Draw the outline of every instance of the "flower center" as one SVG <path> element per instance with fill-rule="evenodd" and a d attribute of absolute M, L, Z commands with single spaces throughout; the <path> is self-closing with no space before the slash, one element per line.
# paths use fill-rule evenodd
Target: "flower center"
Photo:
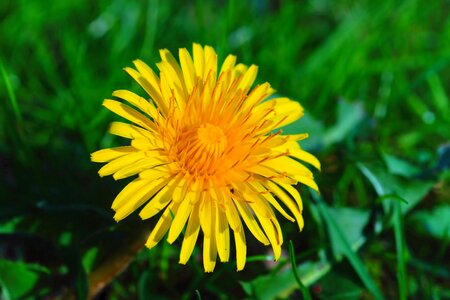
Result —
<path fill-rule="evenodd" d="M 193 174 L 206 175 L 213 175 L 221 164 L 223 155 L 227 146 L 227 138 L 221 128 L 212 124 L 206 123 L 191 130 L 187 130 L 179 136 L 177 148 L 178 150 L 178 159 L 185 170 Z"/>
<path fill-rule="evenodd" d="M 222 129 L 214 125 L 208 123 L 201 126 L 197 129 L 197 135 L 199 143 L 204 147 L 206 151 L 221 154 L 224 150 L 227 144 L 227 140 L 224 134 Z"/>

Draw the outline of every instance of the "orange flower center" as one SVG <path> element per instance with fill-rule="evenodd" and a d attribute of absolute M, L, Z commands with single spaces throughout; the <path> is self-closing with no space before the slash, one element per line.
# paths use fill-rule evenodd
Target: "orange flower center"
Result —
<path fill-rule="evenodd" d="M 207 124 L 201 126 L 197 129 L 197 133 L 198 141 L 203 146 L 205 151 L 220 154 L 224 151 L 227 144 L 227 139 L 223 132 L 221 128 L 211 124 L 207 123 Z"/>
<path fill-rule="evenodd" d="M 207 123 L 191 129 L 186 130 L 179 135 L 177 143 L 177 157 L 182 166 L 182 168 L 192 174 L 205 175 L 213 175 L 221 164 L 227 145 L 227 138 L 221 128 L 215 125 Z"/>

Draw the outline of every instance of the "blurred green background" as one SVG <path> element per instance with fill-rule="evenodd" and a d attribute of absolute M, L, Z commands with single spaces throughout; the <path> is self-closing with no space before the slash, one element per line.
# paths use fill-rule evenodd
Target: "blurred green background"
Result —
<path fill-rule="evenodd" d="M 239 1 L 125 1 L 77 1 L 1 0 L 0 9 L 0 299 L 244 299 L 446 299 L 450 299 L 450 261 L 449 257 L 450 225 L 450 4 L 449 0 L 349 1 L 314 0 L 306 1 L 257 0 Z M 144 94 L 121 69 L 139 57 L 152 66 L 159 61 L 158 49 L 167 48 L 176 54 L 180 47 L 191 48 L 192 42 L 212 45 L 222 61 L 229 52 L 237 55 L 240 62 L 259 65 L 258 82 L 269 81 L 278 93 L 300 101 L 306 112 L 305 118 L 286 128 L 285 132 L 309 132 L 311 137 L 301 145 L 319 157 L 323 167 L 316 176 L 321 192 L 320 196 L 303 188 L 305 228 L 299 235 L 295 225 L 283 219 L 285 241 L 293 240 L 291 252 L 286 242 L 283 256 L 277 264 L 272 262 L 271 251 L 248 236 L 249 258 L 245 270 L 237 274 L 234 262 L 218 264 L 214 273 L 205 275 L 201 263 L 201 252 L 197 248 L 187 267 L 178 264 L 179 241 L 170 246 L 165 241 L 151 251 L 142 248 L 142 243 L 155 221 L 141 222 L 136 214 L 119 224 L 113 222 L 110 204 L 126 182 L 98 178 L 98 166 L 89 162 L 89 152 L 126 142 L 107 134 L 108 123 L 118 118 L 101 106 L 102 100 L 111 96 L 112 91 L 125 88 Z"/>

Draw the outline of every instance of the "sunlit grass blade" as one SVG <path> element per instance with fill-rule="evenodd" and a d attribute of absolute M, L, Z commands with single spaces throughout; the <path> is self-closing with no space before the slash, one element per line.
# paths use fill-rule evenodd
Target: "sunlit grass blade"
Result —
<path fill-rule="evenodd" d="M 438 75 L 434 74 L 428 78 L 428 84 L 432 93 L 433 97 L 432 96 L 433 103 L 437 112 L 444 118 L 447 120 L 450 120 L 450 117 L 448 113 L 450 107 L 449 103 L 449 99 L 445 91 L 445 89 Z"/>
<path fill-rule="evenodd" d="M 146 14 L 146 23 L 144 40 L 143 40 L 141 52 L 142 55 L 146 55 L 148 53 L 152 53 L 154 46 L 157 29 L 157 25 L 159 12 L 159 0 L 148 0 L 148 6 Z"/>
<path fill-rule="evenodd" d="M 0 299 L 9 300 L 11 299 L 10 293 L 6 286 L 6 284 L 0 279 L 0 289 L 1 287 L 0 294 Z"/>
<path fill-rule="evenodd" d="M 294 276 L 302 294 L 304 300 L 310 300 L 312 299 L 310 293 L 308 289 L 302 282 L 297 272 L 297 265 L 295 255 L 295 253 L 292 241 L 289 241 L 289 252 L 292 271 L 292 272 Z"/>
<path fill-rule="evenodd" d="M 2 60 L 0 58 L 0 77 L 3 81 L 6 88 L 7 94 L 7 98 L 12 111 L 13 118 L 8 120 L 9 116 L 8 112 L 5 112 L 6 123 L 12 124 L 13 125 L 4 128 L 6 134 L 10 136 L 11 139 L 19 160 L 24 161 L 29 161 L 30 157 L 31 157 L 29 147 L 27 143 L 27 139 L 25 138 L 23 128 L 24 130 L 22 113 L 19 105 L 9 77 L 5 68 Z M 6 132 L 7 128 L 11 128 L 11 132 Z"/>
<path fill-rule="evenodd" d="M 402 220 L 401 202 L 395 200 L 394 205 L 394 210 L 395 212 L 393 222 L 394 231 L 396 248 L 397 258 L 397 271 L 399 294 L 399 300 L 406 300 L 408 295 L 407 288 L 406 266 L 406 262 L 407 258 L 405 256 L 406 252 L 404 230 Z"/>
<path fill-rule="evenodd" d="M 379 300 L 384 299 L 384 297 L 365 267 L 364 264 L 356 253 L 352 249 L 349 243 L 338 224 L 333 218 L 329 211 L 327 207 L 323 202 L 320 196 L 312 192 L 313 197 L 317 202 L 318 209 L 322 216 L 329 230 L 333 234 L 337 237 L 337 241 L 340 245 L 339 246 L 342 250 L 344 255 L 349 261 L 353 268 L 360 278 L 363 283 L 375 299 Z"/>
<path fill-rule="evenodd" d="M 0 68 L 1 76 L 5 85 L 8 96 L 9 101 L 17 123 L 19 126 L 23 123 L 22 114 L 19 106 L 14 92 L 8 75 L 4 66 L 2 60 L 0 60 Z"/>
<path fill-rule="evenodd" d="M 273 255 L 252 255 L 254 256 L 249 256 L 246 261 L 249 262 L 256 262 L 260 261 L 265 262 L 263 261 L 269 262 L 274 260 Z"/>

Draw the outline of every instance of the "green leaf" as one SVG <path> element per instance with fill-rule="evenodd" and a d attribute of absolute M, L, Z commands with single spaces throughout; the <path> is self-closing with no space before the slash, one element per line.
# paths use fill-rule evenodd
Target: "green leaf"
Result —
<path fill-rule="evenodd" d="M 283 128 L 283 134 L 290 134 L 306 132 L 309 134 L 308 139 L 300 142 L 301 146 L 306 150 L 316 149 L 329 146 L 342 141 L 354 131 L 365 118 L 365 111 L 361 102 L 351 102 L 341 99 L 338 103 L 336 110 L 336 123 L 331 128 L 326 129 L 322 122 L 311 115 L 307 114 L 301 118 Z"/>
<path fill-rule="evenodd" d="M 251 281 L 241 281 L 240 283 L 245 292 L 253 299 L 264 300 L 269 300 L 281 298 L 286 298 L 299 286 L 292 274 L 292 269 L 287 270 L 283 270 L 277 273 L 259 276 Z M 325 261 L 307 261 L 297 266 L 297 272 L 299 275 L 300 280 L 305 286 L 309 286 L 330 271 L 331 267 L 331 264 Z"/>
<path fill-rule="evenodd" d="M 359 162 L 357 166 L 370 182 L 379 196 L 382 197 L 391 194 L 405 200 L 401 207 L 402 215 L 409 211 L 418 204 L 429 191 L 434 184 L 433 182 L 416 180 L 410 180 L 404 179 L 389 173 L 381 165 L 374 163 L 363 163 Z M 383 207 L 386 213 L 387 213 L 393 210 L 393 202 L 382 201 Z"/>
<path fill-rule="evenodd" d="M 352 249 L 358 249 L 366 240 L 363 234 L 363 230 L 369 219 L 369 212 L 352 208 L 343 207 L 341 208 L 328 208 L 328 212 L 333 219 L 338 225 L 342 229 L 342 233 L 350 245 Z M 334 256 L 339 259 L 346 251 L 344 245 L 340 242 L 340 238 L 336 231 L 331 228 L 327 227 L 329 232 Z M 323 220 L 329 226 L 331 226 L 327 220 Z"/>
<path fill-rule="evenodd" d="M 320 120 L 316 119 L 310 114 L 305 114 L 303 117 L 297 120 L 292 123 L 287 125 L 282 128 L 284 134 L 289 134 L 308 133 L 309 137 L 307 139 L 300 141 L 300 145 L 301 145 L 303 149 L 307 150 L 317 149 L 323 147 L 324 145 L 323 137 L 325 133 L 325 129 L 323 124 Z"/>
<path fill-rule="evenodd" d="M 407 212 L 420 202 L 432 186 L 433 184 L 429 182 L 425 182 L 409 180 L 407 181 L 391 174 L 378 165 L 374 164 L 368 164 L 358 163 L 359 168 L 372 184 L 375 190 L 380 197 L 388 197 L 390 194 L 394 198 L 404 199 L 406 201 L 383 201 L 382 203 L 386 214 L 393 210 L 393 216 L 392 221 L 394 228 L 394 233 L 396 246 L 397 262 L 397 271 L 399 294 L 400 299 L 407 299 L 407 289 L 406 266 L 407 257 L 406 254 L 406 245 L 403 226 L 403 214 Z"/>
<path fill-rule="evenodd" d="M 21 217 L 15 217 L 17 218 L 13 218 L 4 223 L 0 223 L 0 233 L 13 233 L 15 228 L 18 223 L 20 223 L 23 218 Z"/>
<path fill-rule="evenodd" d="M 347 262 L 342 262 L 334 266 L 332 270 L 322 278 L 315 284 L 314 288 L 317 292 L 316 293 L 317 298 L 326 300 L 330 300 L 361 299 L 364 292 L 364 289 L 359 281 L 355 276 L 353 271 Z"/>
<path fill-rule="evenodd" d="M 94 264 L 94 263 L 99 251 L 98 247 L 94 247 L 92 248 L 91 248 L 84 253 L 82 260 L 82 264 L 86 273 L 90 273 Z"/>
<path fill-rule="evenodd" d="M 0 282 L 3 286 L 1 287 L 8 292 L 7 293 L 11 299 L 17 299 L 26 295 L 32 291 L 38 281 L 41 274 L 45 274 L 49 272 L 47 269 L 37 264 L 28 264 L 24 262 L 20 261 L 12 261 L 4 259 L 0 259 Z"/>
<path fill-rule="evenodd" d="M 419 226 L 419 230 L 423 233 L 430 235 L 435 238 L 440 239 L 448 239 L 450 235 L 450 205 L 441 205 L 427 211 L 421 211 L 414 213 L 410 218 Z"/>
<path fill-rule="evenodd" d="M 352 248 L 342 229 L 339 224 L 333 217 L 328 208 L 318 195 L 313 194 L 315 199 L 318 203 L 318 207 L 321 214 L 326 224 L 328 229 L 331 236 L 335 236 L 334 243 L 338 244 L 337 248 L 342 250 L 344 256 L 348 259 L 350 263 L 366 287 L 375 299 L 384 299 L 383 295 L 366 269 L 363 263 L 357 254 Z"/>
<path fill-rule="evenodd" d="M 345 139 L 352 131 L 356 129 L 359 123 L 363 120 L 365 116 L 365 112 L 363 106 L 361 102 L 350 102 L 342 99 L 338 102 L 337 109 L 337 121 L 335 125 L 327 131 L 324 137 L 324 141 L 325 145 L 330 145 L 341 141 Z"/>
<path fill-rule="evenodd" d="M 298 283 L 292 275 L 293 270 L 285 270 L 272 275 L 266 275 L 260 276 L 248 282 L 241 282 L 241 284 L 247 294 L 253 296 L 257 299 L 273 299 L 290 295 L 297 287 Z M 362 231 L 369 218 L 369 213 L 364 211 L 343 207 L 345 208 L 329 208 L 329 212 L 341 228 L 346 228 L 343 232 L 347 240 L 351 241 L 352 249 L 357 249 L 365 242 L 365 238 L 362 234 Z M 330 271 L 332 266 L 328 261 L 307 261 L 297 266 L 297 273 L 301 282 L 308 287 Z M 339 237 L 331 233 L 332 245 L 336 247 L 336 254 L 340 260 L 345 250 L 339 242 L 335 242 Z M 316 206 L 311 207 L 316 209 Z M 267 258 L 264 255 L 263 259 Z"/>
<path fill-rule="evenodd" d="M 393 155 L 391 155 L 383 151 L 382 156 L 387 166 L 388 170 L 391 174 L 399 175 L 410 178 L 415 175 L 419 174 L 420 171 L 421 170 L 410 163 L 397 157 Z"/>

